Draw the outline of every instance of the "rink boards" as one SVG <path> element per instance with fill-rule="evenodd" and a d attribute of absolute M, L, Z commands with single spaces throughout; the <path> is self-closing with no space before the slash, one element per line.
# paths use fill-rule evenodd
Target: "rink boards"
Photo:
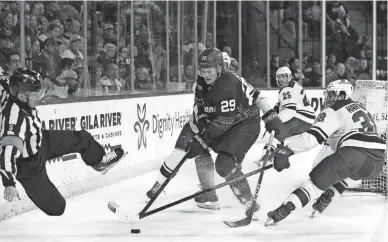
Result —
<path fill-rule="evenodd" d="M 192 112 L 193 94 L 179 94 L 163 96 L 130 98 L 125 99 L 50 105 L 45 105 L 38 108 L 43 127 L 50 130 L 87 130 L 104 146 L 107 151 L 113 147 L 120 146 L 129 151 L 128 159 L 118 165 L 107 175 L 103 176 L 86 166 L 77 154 L 72 154 L 48 161 L 47 168 L 49 176 L 53 183 L 57 185 L 64 197 L 70 197 L 103 187 L 129 178 L 136 173 L 149 171 L 157 167 L 163 159 L 170 153 L 183 126 L 189 119 Z M 22 194 L 22 201 L 10 204 L 5 202 L 1 195 L 0 202 L 0 220 L 5 219 L 34 208 L 33 204 L 26 197 L 22 187 L 18 183 L 17 188 Z M 316 90 L 305 90 L 317 114 L 323 107 L 323 92 L 321 88 Z M 272 105 L 276 105 L 278 92 L 274 90 L 264 90 Z M 0 194 L 4 194 L 1 186 Z"/>

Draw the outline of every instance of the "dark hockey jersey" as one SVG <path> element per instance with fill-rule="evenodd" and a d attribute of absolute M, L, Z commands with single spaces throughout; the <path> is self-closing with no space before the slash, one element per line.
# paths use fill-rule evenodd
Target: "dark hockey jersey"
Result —
<path fill-rule="evenodd" d="M 198 77 L 197 79 L 195 91 L 195 103 L 200 130 L 203 125 L 210 134 L 212 139 L 219 136 L 236 124 L 246 119 L 255 118 L 259 119 L 260 113 L 259 107 L 255 104 L 254 88 L 241 77 L 228 71 L 222 71 L 213 85 L 208 85 L 202 77 Z"/>

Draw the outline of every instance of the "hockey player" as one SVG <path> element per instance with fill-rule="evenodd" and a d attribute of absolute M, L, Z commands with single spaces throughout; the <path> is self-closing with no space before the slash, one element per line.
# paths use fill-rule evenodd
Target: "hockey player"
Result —
<path fill-rule="evenodd" d="M 276 73 L 276 80 L 279 87 L 281 88 L 278 97 L 278 102 L 275 107 L 267 112 L 262 116 L 266 129 L 270 132 L 275 129 L 275 138 L 281 142 L 286 138 L 295 135 L 300 134 L 308 130 L 312 125 L 316 117 L 314 110 L 311 105 L 302 86 L 292 79 L 292 75 L 290 69 L 287 67 L 280 67 Z M 272 160 L 274 148 L 277 144 L 274 144 L 268 157 L 263 158 Z M 263 149 L 267 149 L 266 145 Z"/>
<path fill-rule="evenodd" d="M 20 197 L 15 185 L 15 177 L 24 188 L 26 193 L 35 205 L 48 215 L 53 216 L 61 216 L 65 211 L 66 201 L 48 177 L 45 165 L 47 160 L 53 159 L 71 153 L 79 153 L 86 164 L 102 174 L 104 174 L 121 160 L 126 153 L 120 147 L 106 154 L 104 148 L 94 140 L 91 134 L 84 130 L 78 131 L 42 130 L 41 122 L 35 107 L 46 91 L 42 86 L 43 79 L 37 72 L 24 68 L 20 68 L 13 73 L 9 81 L 9 93 L 3 97 L 0 130 L 2 152 L 0 156 L 0 172 L 5 189 L 4 198 L 10 202 Z M 1 87 L 6 88 L 6 82 L 1 82 Z"/>
<path fill-rule="evenodd" d="M 213 48 L 202 51 L 198 63 L 199 67 L 197 83 L 195 92 L 196 106 L 198 117 L 184 126 L 180 134 L 172 153 L 165 161 L 160 169 L 160 173 L 153 187 L 147 192 L 147 196 L 151 199 L 167 178 L 171 176 L 173 170 L 188 151 L 189 158 L 200 156 L 201 160 L 196 159 L 197 171 L 204 173 L 199 176 L 202 189 L 212 186 L 214 182 L 214 169 L 222 177 L 228 181 L 243 175 L 241 165 L 246 153 L 257 139 L 260 132 L 260 126 L 256 124 L 260 122 L 259 109 L 254 103 L 253 88 L 234 74 L 228 71 L 222 70 L 223 58 L 220 50 Z M 247 179 L 229 185 L 240 202 L 245 206 L 247 211 L 252 206 L 253 198 Z M 209 153 L 210 148 L 218 154 L 214 165 Z M 258 210 L 259 206 L 255 203 L 254 210 Z"/>
<path fill-rule="evenodd" d="M 326 107 L 322 110 L 313 126 L 306 132 L 300 135 L 290 137 L 284 140 L 284 145 L 279 145 L 275 152 L 274 159 L 274 166 L 277 171 L 281 171 L 290 167 L 289 157 L 296 153 L 304 152 L 320 144 L 326 143 L 323 149 L 326 154 L 321 156 L 321 160 L 313 169 L 309 174 L 310 179 L 304 183 L 287 198 L 280 207 L 268 213 L 268 218 L 266 225 L 283 220 L 293 211 L 297 208 L 301 208 L 307 205 L 311 200 L 318 199 L 313 208 L 319 211 L 323 211 L 334 197 L 337 196 L 346 189 L 346 184 L 345 179 L 350 178 L 353 180 L 367 180 L 376 178 L 380 173 L 384 165 L 384 157 L 385 145 L 383 140 L 376 134 L 376 127 L 369 112 L 360 104 L 351 100 L 353 88 L 350 82 L 346 80 L 336 80 L 328 85 L 326 89 L 325 96 Z"/>

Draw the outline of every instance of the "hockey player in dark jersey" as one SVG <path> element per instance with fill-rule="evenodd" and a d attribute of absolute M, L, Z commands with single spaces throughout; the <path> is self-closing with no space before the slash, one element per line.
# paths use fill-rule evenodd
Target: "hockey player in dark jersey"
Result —
<path fill-rule="evenodd" d="M 106 154 L 104 149 L 87 131 L 49 130 L 42 130 L 41 122 L 35 107 L 46 91 L 42 86 L 43 80 L 37 72 L 24 68 L 15 71 L 9 79 L 9 92 L 1 98 L 3 102 L 0 119 L 0 134 L 2 151 L 0 155 L 0 173 L 4 187 L 4 198 L 9 202 L 20 197 L 16 187 L 15 178 L 19 181 L 34 204 L 48 215 L 59 216 L 63 214 L 66 206 L 66 201 L 48 177 L 45 165 L 47 160 L 53 159 L 71 153 L 79 153 L 86 164 L 102 174 L 106 173 L 123 158 L 126 153 L 120 147 Z M 5 88 L 8 83 L 4 82 L 0 84 Z"/>
<path fill-rule="evenodd" d="M 254 143 L 258 137 L 260 132 L 260 113 L 253 96 L 253 88 L 243 80 L 231 72 L 223 70 L 222 66 L 223 60 L 221 51 L 214 48 L 203 50 L 200 56 L 198 63 L 199 67 L 195 93 L 197 109 L 203 110 L 197 113 L 203 113 L 194 123 L 198 132 L 195 132 L 190 126 L 190 121 L 183 127 L 172 153 L 165 161 L 160 169 L 160 173 L 153 187 L 146 193 L 150 199 L 157 192 L 165 180 L 172 175 L 172 171 L 188 151 L 189 158 L 193 158 L 197 156 L 208 157 L 211 149 L 218 154 L 213 166 L 209 163 L 204 164 L 206 172 L 215 169 L 217 173 L 228 181 L 233 179 L 242 175 L 241 165 L 246 153 Z M 248 209 L 252 206 L 253 198 L 247 179 L 243 179 L 238 182 L 230 184 L 231 189 L 241 203 Z M 209 182 L 205 186 L 209 185 L 212 181 L 214 175 L 210 174 L 209 176 L 205 175 L 202 177 L 210 177 Z M 254 207 L 256 212 L 259 208 L 257 203 Z M 204 189 L 204 182 L 201 181 L 201 185 Z"/>
<path fill-rule="evenodd" d="M 274 167 L 278 172 L 290 167 L 289 157 L 296 153 L 307 151 L 320 144 L 324 144 L 318 163 L 309 174 L 310 178 L 292 193 L 283 203 L 280 207 L 268 213 L 267 225 L 281 221 L 297 208 L 301 208 L 305 206 L 312 200 L 318 199 L 313 205 L 313 209 L 322 213 L 335 196 L 339 195 L 345 191 L 347 187 L 346 179 L 359 180 L 368 180 L 377 178 L 384 167 L 384 152 L 386 148 L 385 142 L 379 137 L 371 114 L 361 104 L 351 100 L 353 89 L 352 84 L 346 80 L 338 80 L 330 83 L 326 89 L 325 96 L 326 107 L 322 111 L 313 125 L 308 131 L 285 139 L 283 145 L 279 145 L 275 151 L 274 162 Z"/>

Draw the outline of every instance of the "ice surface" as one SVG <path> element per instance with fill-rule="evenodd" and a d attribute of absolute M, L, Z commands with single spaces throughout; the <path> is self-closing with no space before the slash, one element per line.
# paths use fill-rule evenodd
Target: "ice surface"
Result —
<path fill-rule="evenodd" d="M 105 241 L 109 242 L 128 241 L 143 241 L 150 242 L 157 241 L 202 242 L 206 241 L 219 242 L 231 241 L 235 242 L 254 241 L 278 241 L 317 242 L 324 241 L 379 242 L 388 241 L 388 231 L 387 200 L 379 196 L 363 196 L 347 195 L 338 199 L 321 215 L 313 219 L 309 217 L 312 211 L 310 203 L 303 209 L 296 211 L 285 220 L 275 226 L 267 227 L 263 226 L 268 211 L 275 208 L 300 184 L 307 178 L 316 150 L 307 154 L 297 155 L 292 161 L 291 168 L 280 173 L 272 170 L 266 172 L 259 196 L 262 207 L 259 215 L 260 221 L 252 222 L 250 226 L 239 228 L 228 228 L 221 222 L 225 220 L 238 219 L 244 217 L 244 212 L 228 187 L 218 190 L 221 210 L 215 211 L 198 209 L 192 200 L 143 219 L 136 224 L 132 224 L 121 220 L 107 208 L 107 202 L 114 201 L 125 207 L 140 211 L 144 205 L 145 193 L 156 179 L 157 171 L 140 176 L 127 181 L 97 190 L 68 200 L 65 214 L 60 217 L 50 217 L 37 210 L 32 211 L 0 223 L 0 241 L 53 242 L 71 241 L 76 242 L 80 241 L 84 242 Z M 188 161 L 157 201 L 151 208 L 162 205 L 191 194 L 198 190 L 196 173 L 193 161 Z M 261 145 L 256 145 L 248 154 L 243 164 L 244 171 L 249 171 L 255 168 L 253 161 L 260 157 Z M 251 190 L 255 188 L 258 175 L 250 177 Z M 141 228 L 141 234 L 130 234 L 132 228 Z M 221 178 L 216 175 L 216 182 L 222 182 Z"/>

